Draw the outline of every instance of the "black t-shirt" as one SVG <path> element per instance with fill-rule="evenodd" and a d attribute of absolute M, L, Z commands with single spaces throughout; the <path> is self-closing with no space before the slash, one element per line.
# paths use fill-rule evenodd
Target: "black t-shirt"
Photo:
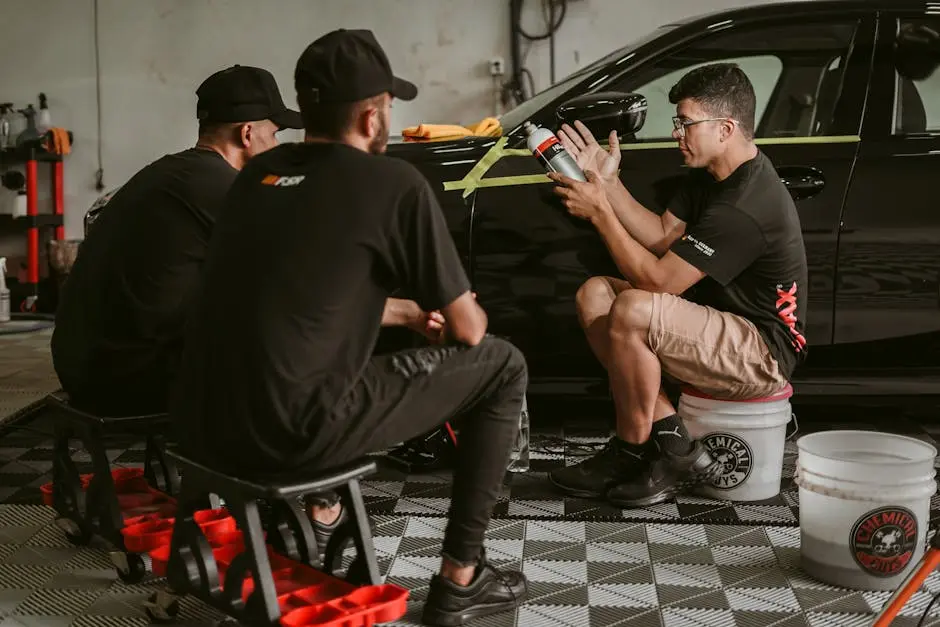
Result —
<path fill-rule="evenodd" d="M 179 433 L 189 452 L 210 463 L 237 464 L 245 470 L 263 472 L 298 467 L 308 462 L 310 445 L 321 429 L 331 429 L 330 416 L 351 389 L 370 358 L 378 336 L 386 298 L 399 288 L 414 298 L 424 310 L 440 309 L 468 290 L 469 283 L 440 208 L 428 183 L 410 163 L 384 156 L 371 155 L 340 143 L 285 144 L 254 158 L 237 176 L 214 234 L 201 292 L 186 339 L 183 367 L 173 407 Z"/>
<path fill-rule="evenodd" d="M 670 205 L 670 212 L 687 223 L 686 232 L 670 249 L 708 275 L 686 295 L 690 300 L 744 317 L 755 324 L 778 363 L 782 374 L 789 378 L 795 368 L 805 357 L 807 349 L 804 333 L 808 294 L 807 264 L 800 222 L 793 200 L 769 159 L 760 151 L 757 157 L 742 164 L 725 180 L 718 182 L 705 170 L 692 171 L 687 183 Z"/>
<path fill-rule="evenodd" d="M 178 361 L 181 348 L 184 316 L 198 283 L 200 271 L 207 252 L 210 235 L 223 199 L 238 172 L 215 151 L 194 148 L 162 157 L 139 171 L 112 196 L 87 234 L 65 285 L 56 314 L 56 324 L 51 345 L 55 369 L 67 391 L 87 392 L 99 396 L 110 387 L 116 396 L 138 394 L 152 397 L 140 399 L 142 411 L 154 410 L 153 403 L 166 405 L 167 386 Z"/>

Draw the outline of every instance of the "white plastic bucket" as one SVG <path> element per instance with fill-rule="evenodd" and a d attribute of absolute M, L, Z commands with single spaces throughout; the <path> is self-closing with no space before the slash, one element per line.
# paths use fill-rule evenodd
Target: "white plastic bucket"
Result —
<path fill-rule="evenodd" d="M 925 548 L 931 497 L 936 491 L 934 461 L 938 452 L 934 446 L 910 437 L 870 431 L 841 430 L 810 434 L 797 439 L 798 459 L 795 479 L 799 492 L 802 567 L 809 575 L 822 582 L 841 587 L 863 590 L 894 590 L 923 556 Z"/>
<path fill-rule="evenodd" d="M 793 391 L 789 386 L 784 391 L 773 396 L 752 401 L 730 401 L 713 399 L 685 389 L 680 396 L 678 411 L 691 437 L 700 440 L 724 466 L 724 471 L 713 482 L 699 486 L 697 492 L 703 496 L 720 500 L 739 501 L 762 501 L 779 495 L 787 425 L 793 416 L 789 399 Z"/>

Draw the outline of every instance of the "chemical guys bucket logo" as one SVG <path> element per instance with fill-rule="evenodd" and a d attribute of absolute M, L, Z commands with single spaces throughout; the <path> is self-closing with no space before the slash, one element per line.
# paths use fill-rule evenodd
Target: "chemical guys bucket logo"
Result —
<path fill-rule="evenodd" d="M 891 577 L 901 572 L 911 561 L 917 545 L 918 533 L 918 524 L 915 515 L 906 508 L 890 506 L 871 511 L 860 517 L 851 530 L 850 547 L 856 563 L 866 572 L 877 577 Z"/>
<path fill-rule="evenodd" d="M 262 178 L 261 182 L 265 185 L 280 187 L 291 187 L 299 185 L 305 179 L 305 175 L 287 176 L 282 176 L 274 174 L 269 174 Z"/>
<path fill-rule="evenodd" d="M 702 441 L 716 461 L 722 464 L 722 473 L 712 481 L 712 485 L 716 488 L 724 490 L 732 489 L 742 484 L 749 477 L 753 464 L 753 456 L 750 448 L 744 440 L 732 434 L 720 433 L 712 433 L 705 437 Z"/>

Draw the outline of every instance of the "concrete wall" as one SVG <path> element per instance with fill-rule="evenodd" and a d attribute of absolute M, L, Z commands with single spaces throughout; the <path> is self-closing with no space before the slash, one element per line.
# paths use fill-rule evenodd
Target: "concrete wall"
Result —
<path fill-rule="evenodd" d="M 0 82 L 0 101 L 38 104 L 38 92 L 47 92 L 54 123 L 74 131 L 75 147 L 66 164 L 66 236 L 80 237 L 82 216 L 99 193 L 95 188 L 99 143 L 106 187 L 118 185 L 155 157 L 192 145 L 196 133 L 194 89 L 207 74 L 233 63 L 259 65 L 270 69 L 279 81 L 287 102 L 293 106 L 292 73 L 297 55 L 317 36 L 336 27 L 372 28 L 387 51 L 397 72 L 417 83 L 422 91 L 413 103 L 395 103 L 392 132 L 423 121 L 469 124 L 494 113 L 493 81 L 488 72 L 488 60 L 499 55 L 510 63 L 509 0 L 270 0 L 3 0 L 4 26 L 0 44 L 3 72 Z M 560 78 L 656 27 L 691 14 L 757 2 L 747 0 L 570 0 L 567 18 L 556 38 L 556 79 Z M 533 44 L 526 58 L 538 90 L 549 86 L 548 43 Z M 532 34 L 546 31 L 540 0 L 527 0 L 523 26 Z M 101 132 L 99 138 L 95 43 L 96 7 L 99 51 Z M 19 253 L 20 239 L 0 241 L 0 254 Z M 3 192 L 0 203 L 12 201 L 9 193 Z"/>

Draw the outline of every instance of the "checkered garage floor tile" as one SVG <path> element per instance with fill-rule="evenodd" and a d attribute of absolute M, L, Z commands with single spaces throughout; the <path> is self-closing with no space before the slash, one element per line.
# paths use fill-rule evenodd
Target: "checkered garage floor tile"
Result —
<path fill-rule="evenodd" d="M 679 496 L 673 501 L 645 508 L 623 509 L 612 506 L 602 501 L 565 497 L 552 486 L 547 476 L 552 469 L 578 463 L 607 439 L 600 437 L 572 436 L 566 442 L 555 436 L 533 435 L 530 469 L 527 473 L 508 474 L 501 498 L 494 511 L 494 518 L 505 519 L 601 521 L 799 526 L 798 489 L 793 480 L 797 459 L 797 447 L 792 440 L 785 445 L 780 493 L 766 501 L 733 503 L 689 494 Z M 367 482 L 365 495 L 368 507 L 373 513 L 446 516 L 450 504 L 451 471 L 409 474 L 388 463 L 382 463 L 378 473 Z M 933 525 L 940 523 L 940 495 L 935 495 L 931 505 Z M 934 439 L 923 429 L 917 429 L 912 435 L 934 443 Z"/>
<path fill-rule="evenodd" d="M 711 523 L 798 525 L 797 489 L 792 480 L 796 459 L 796 446 L 789 442 L 786 448 L 780 495 L 766 501 L 736 504 L 692 495 L 683 495 L 671 502 L 644 508 L 621 509 L 600 501 L 565 497 L 550 484 L 547 475 L 551 469 L 583 461 L 588 450 L 601 445 L 606 439 L 581 437 L 565 446 L 552 437 L 547 446 L 534 435 L 530 469 L 527 473 L 509 474 L 500 500 L 494 512 L 495 518 L 516 519 L 555 519 L 605 521 Z M 446 515 L 450 503 L 451 473 L 446 471 L 417 474 L 407 474 L 391 464 L 382 463 L 378 473 L 367 482 L 366 500 L 371 511 L 385 514 Z"/>
<path fill-rule="evenodd" d="M 798 453 L 794 442 L 788 442 L 785 451 L 780 493 L 771 499 L 759 502 L 735 503 L 697 496 L 693 494 L 681 495 L 673 501 L 644 508 L 620 509 L 601 501 L 564 497 L 550 483 L 546 475 L 551 469 L 583 460 L 588 451 L 607 440 L 600 437 L 577 437 L 564 444 L 555 436 L 533 435 L 530 471 L 523 473 L 508 473 L 501 497 L 494 510 L 495 519 L 557 520 L 795 526 L 799 524 L 798 490 L 792 480 Z M 450 505 L 451 474 L 449 470 L 408 475 L 379 455 L 379 471 L 363 483 L 364 498 L 370 513 L 387 515 L 446 516 Z M 52 442 L 29 430 L 7 436 L 0 444 L 0 503 L 40 504 L 39 486 L 51 480 Z M 138 468 L 144 460 L 144 442 L 117 439 L 108 447 L 108 456 L 114 464 Z M 88 454 L 76 447 L 73 457 L 80 472 L 91 472 Z M 940 493 L 932 501 L 932 524 L 940 524 Z M 933 440 L 923 431 L 921 437 Z"/>
<path fill-rule="evenodd" d="M 889 596 L 889 592 L 858 592 L 826 586 L 809 578 L 799 568 L 799 533 L 797 529 L 728 525 L 649 523 L 618 523 L 545 520 L 497 520 L 492 523 L 486 538 L 487 555 L 498 567 L 521 568 L 530 581 L 529 599 L 519 610 L 473 622 L 480 627 L 566 626 L 685 627 L 863 627 Z M 141 603 L 165 582 L 156 578 L 130 587 L 119 581 L 103 549 L 71 546 L 53 524 L 54 512 L 47 507 L 4 505 L 0 507 L 0 617 L 5 627 L 60 625 L 116 627 L 147 625 Z M 394 625 L 417 625 L 430 576 L 438 569 L 440 544 L 446 522 L 443 517 L 374 516 L 376 549 L 385 581 L 411 589 L 408 615 Z M 905 607 L 895 626 L 914 627 L 935 592 L 940 592 L 940 573 L 934 573 Z M 224 617 L 194 600 L 184 599 L 178 625 L 214 625 Z M 940 625 L 939 605 L 925 624 Z"/>
<path fill-rule="evenodd" d="M 59 388 L 59 383 L 52 367 L 49 351 L 49 344 L 52 332 L 50 328 L 37 332 L 8 334 L 2 332 L 35 327 L 37 323 L 15 321 L 0 324 L 0 423 L 10 420 L 50 393 Z"/>

